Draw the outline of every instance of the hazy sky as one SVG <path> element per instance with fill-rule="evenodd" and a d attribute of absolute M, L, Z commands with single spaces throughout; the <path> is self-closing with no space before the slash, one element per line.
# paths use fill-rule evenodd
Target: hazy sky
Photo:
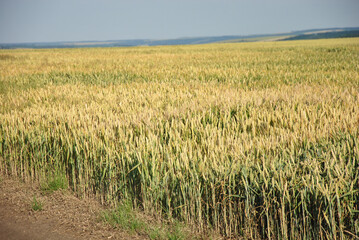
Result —
<path fill-rule="evenodd" d="M 0 0 L 0 42 L 5 43 L 92 40 L 151 39 L 160 39 L 199 36 L 240 35 L 267 33 L 275 33 L 316 28 L 339 27 L 359 27 L 359 0 L 125 0 L 8 0 Z"/>

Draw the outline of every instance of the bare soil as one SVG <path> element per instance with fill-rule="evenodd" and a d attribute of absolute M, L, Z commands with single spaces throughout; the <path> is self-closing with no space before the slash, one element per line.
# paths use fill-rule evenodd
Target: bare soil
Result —
<path fill-rule="evenodd" d="M 50 194 L 42 194 L 37 184 L 26 184 L 14 179 L 0 175 L 0 239 L 9 240 L 40 240 L 44 239 L 51 240 L 68 240 L 77 239 L 81 240 L 100 239 L 144 239 L 144 236 L 131 235 L 119 229 L 115 229 L 99 219 L 100 213 L 105 208 L 93 199 L 77 199 L 70 191 L 59 190 Z M 38 201 L 43 202 L 43 209 L 40 211 L 33 211 L 32 206 L 34 195 Z"/>

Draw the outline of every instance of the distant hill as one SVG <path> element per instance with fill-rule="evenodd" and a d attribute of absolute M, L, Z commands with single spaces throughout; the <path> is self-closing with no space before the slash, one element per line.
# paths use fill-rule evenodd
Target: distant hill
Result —
<path fill-rule="evenodd" d="M 354 28 L 337 28 L 315 29 L 306 30 L 289 32 L 290 33 L 268 34 L 263 34 L 243 36 L 222 36 L 200 37 L 195 37 L 172 39 L 155 40 L 145 39 L 123 40 L 95 41 L 52 42 L 34 43 L 0 43 L 0 49 L 31 48 L 76 48 L 99 47 L 119 47 L 142 46 L 174 45 L 204 44 L 211 43 L 222 43 L 245 42 L 268 41 L 286 41 L 293 40 L 312 39 L 335 38 L 355 37 L 359 37 L 359 27 Z"/>
<path fill-rule="evenodd" d="M 317 39 L 336 38 L 342 38 L 355 37 L 359 37 L 359 30 L 352 30 L 350 31 L 346 31 L 326 32 L 320 32 L 316 33 L 304 34 L 293 36 L 286 38 L 281 39 L 281 41 L 290 40 L 298 40 L 313 39 Z"/>

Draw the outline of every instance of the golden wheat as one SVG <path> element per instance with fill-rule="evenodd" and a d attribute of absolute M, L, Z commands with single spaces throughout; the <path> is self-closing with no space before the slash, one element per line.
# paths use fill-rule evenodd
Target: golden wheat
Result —
<path fill-rule="evenodd" d="M 94 194 L 101 200 L 115 204 L 124 199 L 133 201 L 134 206 L 170 218 L 176 218 L 203 228 L 212 227 L 229 237 L 296 239 L 344 239 L 359 233 L 359 57 L 359 39 L 350 39 L 263 43 L 217 44 L 192 46 L 35 50 L 0 50 L 0 172 L 22 177 L 26 181 L 42 181 L 52 174 L 65 174 L 72 189 L 80 195 Z"/>

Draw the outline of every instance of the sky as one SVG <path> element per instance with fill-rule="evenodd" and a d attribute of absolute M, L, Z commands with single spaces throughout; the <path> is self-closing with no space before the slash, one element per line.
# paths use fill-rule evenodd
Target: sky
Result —
<path fill-rule="evenodd" d="M 339 27 L 359 27 L 359 0 L 0 0 L 0 43 L 48 42 L 69 41 L 144 39 L 167 39 L 185 37 L 263 34 L 268 33 L 279 33 L 309 29 Z"/>

